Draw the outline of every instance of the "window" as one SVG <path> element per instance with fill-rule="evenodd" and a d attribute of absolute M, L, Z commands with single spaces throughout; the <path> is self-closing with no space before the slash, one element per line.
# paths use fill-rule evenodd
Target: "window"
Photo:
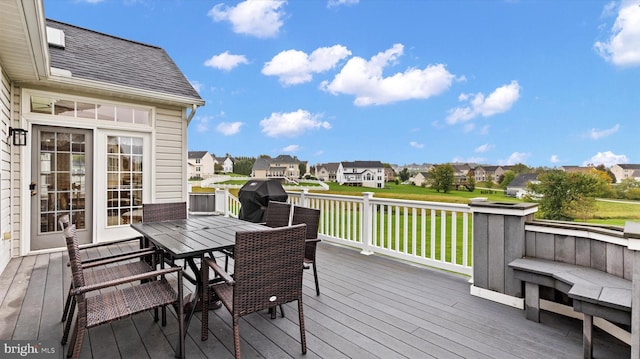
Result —
<path fill-rule="evenodd" d="M 197 164 L 201 163 L 201 159 L 196 159 L 195 162 Z"/>
<path fill-rule="evenodd" d="M 195 168 L 196 172 L 200 172 L 201 171 L 201 167 L 197 167 Z"/>
<path fill-rule="evenodd" d="M 143 182 L 143 139 L 139 137 L 117 136 L 107 136 L 107 226 L 115 226 L 141 222 L 142 218 Z"/>
<path fill-rule="evenodd" d="M 70 99 L 53 98 L 45 96 L 38 96 L 32 95 L 30 98 L 30 106 L 29 111 L 33 113 L 38 113 L 87 119 L 96 120 L 143 125 L 150 125 L 151 111 L 148 109 L 135 108 L 127 105 L 116 105 L 97 102 L 89 102 L 77 101 Z"/>

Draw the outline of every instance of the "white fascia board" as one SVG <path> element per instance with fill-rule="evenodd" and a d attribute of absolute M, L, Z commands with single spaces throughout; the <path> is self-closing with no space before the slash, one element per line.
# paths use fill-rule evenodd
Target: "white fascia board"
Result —
<path fill-rule="evenodd" d="M 139 98 L 148 101 L 157 102 L 157 101 L 170 103 L 184 107 L 190 108 L 194 105 L 199 107 L 205 104 L 205 100 L 184 96 L 172 95 L 149 90 L 134 88 L 126 86 L 111 84 L 107 84 L 103 82 L 93 80 L 81 79 L 65 76 L 55 76 L 53 75 L 49 77 L 48 81 L 52 83 L 72 86 L 76 88 L 81 87 L 89 88 L 94 91 L 97 90 L 101 92 L 116 93 Z"/>
<path fill-rule="evenodd" d="M 24 0 L 19 2 L 19 8 L 22 13 L 24 28 L 29 42 L 28 46 L 33 57 L 32 59 L 37 73 L 40 79 L 46 78 L 49 73 L 49 58 L 48 45 L 46 37 L 46 20 L 44 14 L 44 9 L 42 0 Z"/>

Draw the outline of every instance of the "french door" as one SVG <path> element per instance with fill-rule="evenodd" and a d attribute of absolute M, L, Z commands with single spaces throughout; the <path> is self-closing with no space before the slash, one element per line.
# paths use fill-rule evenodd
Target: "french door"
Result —
<path fill-rule="evenodd" d="M 64 215 L 69 215 L 72 223 L 76 224 L 79 243 L 88 243 L 92 242 L 93 214 L 92 209 L 93 187 L 93 134 L 91 130 L 34 125 L 32 129 L 32 157 L 31 165 L 32 181 L 29 187 L 31 198 L 31 250 L 65 247 L 65 243 L 58 224 L 58 219 Z"/>

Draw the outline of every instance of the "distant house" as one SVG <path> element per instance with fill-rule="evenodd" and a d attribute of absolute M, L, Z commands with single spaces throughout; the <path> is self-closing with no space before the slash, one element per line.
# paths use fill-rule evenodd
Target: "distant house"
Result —
<path fill-rule="evenodd" d="M 58 224 L 60 216 L 67 215 L 77 227 L 78 240 L 83 244 L 129 238 L 137 234 L 129 225 L 141 220 L 142 203 L 183 202 L 188 199 L 187 172 L 187 128 L 196 110 L 205 103 L 164 49 L 73 25 L 46 19 L 42 0 L 1 1 L 0 20 L 0 140 L 0 233 L 4 234 L 0 247 L 0 272 L 11 258 L 59 251 L 65 247 Z"/>
<path fill-rule="evenodd" d="M 395 178 L 395 173 L 392 167 L 385 167 L 384 170 L 385 178 L 385 182 L 389 182 L 394 180 Z"/>
<path fill-rule="evenodd" d="M 212 155 L 207 151 L 189 151 L 187 160 L 188 164 L 187 171 L 188 169 L 188 178 L 192 179 L 197 178 L 205 179 L 213 177 L 214 173 L 214 159 Z"/>
<path fill-rule="evenodd" d="M 473 176 L 474 169 L 468 164 L 451 164 L 454 169 L 454 173 L 455 183 L 461 184 L 462 183 L 466 183 L 470 172 L 471 172 Z"/>
<path fill-rule="evenodd" d="M 474 169 L 474 176 L 476 181 L 479 182 L 489 181 L 490 180 L 495 183 L 498 183 L 500 175 L 504 174 L 504 172 L 500 166 L 496 166 L 480 165 Z"/>
<path fill-rule="evenodd" d="M 640 181 L 640 164 L 615 164 L 610 168 L 611 172 L 615 175 L 617 183 L 621 183 L 623 179 L 627 178 L 631 178 L 637 180 L 635 181 Z"/>
<path fill-rule="evenodd" d="M 320 181 L 329 182 L 335 182 L 338 170 L 340 163 L 334 162 L 317 164 L 316 167 L 316 176 Z"/>
<path fill-rule="evenodd" d="M 258 178 L 277 178 L 287 180 L 295 181 L 301 177 L 300 168 L 300 164 L 305 162 L 301 162 L 296 158 L 289 155 L 280 155 L 275 158 L 258 158 L 253 165 L 252 170 L 251 177 Z"/>
<path fill-rule="evenodd" d="M 413 177 L 412 181 L 414 185 L 418 186 L 422 186 L 422 185 L 427 183 L 428 179 L 428 172 L 422 171 L 424 172 L 420 172 Z"/>
<path fill-rule="evenodd" d="M 232 158 L 228 155 L 224 157 L 213 157 L 214 167 L 214 169 L 216 165 L 220 165 L 222 168 L 222 172 L 225 173 L 232 173 L 233 171 L 233 158 Z"/>
<path fill-rule="evenodd" d="M 343 185 L 358 186 L 374 188 L 384 188 L 384 165 L 379 161 L 354 161 L 352 162 L 341 162 L 341 166 L 339 167 L 336 180 L 339 184 Z"/>
<path fill-rule="evenodd" d="M 537 178 L 539 174 L 533 173 L 521 173 L 516 176 L 508 185 L 506 189 L 506 195 L 511 197 L 522 198 L 524 195 L 529 194 L 527 187 L 529 183 L 539 183 Z"/>

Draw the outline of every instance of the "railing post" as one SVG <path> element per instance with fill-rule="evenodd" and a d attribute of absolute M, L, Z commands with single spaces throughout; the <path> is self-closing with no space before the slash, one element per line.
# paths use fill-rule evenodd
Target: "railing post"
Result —
<path fill-rule="evenodd" d="M 309 193 L 309 189 L 307 188 L 303 188 L 301 193 L 300 194 L 300 205 L 304 207 L 309 207 L 309 205 L 307 195 Z"/>
<path fill-rule="evenodd" d="M 362 218 L 362 231 L 361 229 L 363 247 L 361 253 L 365 255 L 372 255 L 374 252 L 370 249 L 372 244 L 372 216 L 373 210 L 370 201 L 374 194 L 373 192 L 363 192 L 363 213 L 361 214 Z"/>
<path fill-rule="evenodd" d="M 631 359 L 640 359 L 640 304 L 638 301 L 640 298 L 640 223 L 636 222 L 626 222 L 624 229 L 624 236 L 628 238 L 628 248 L 633 254 L 632 294 L 631 315 Z"/>
<path fill-rule="evenodd" d="M 227 196 L 228 192 L 227 188 L 223 189 L 216 188 L 215 191 L 215 197 L 214 201 L 215 203 L 214 208 L 214 212 L 220 213 L 224 215 L 224 216 L 228 216 L 228 210 L 227 206 L 228 200 Z"/>
<path fill-rule="evenodd" d="M 471 290 L 471 294 L 512 306 L 519 307 L 524 306 L 521 281 L 516 279 L 513 270 L 507 266 L 513 260 L 522 257 L 525 253 L 525 222 L 533 219 L 533 215 L 538 209 L 538 205 L 534 203 L 498 203 L 479 201 L 471 201 L 470 208 L 473 215 L 473 283 Z"/>

